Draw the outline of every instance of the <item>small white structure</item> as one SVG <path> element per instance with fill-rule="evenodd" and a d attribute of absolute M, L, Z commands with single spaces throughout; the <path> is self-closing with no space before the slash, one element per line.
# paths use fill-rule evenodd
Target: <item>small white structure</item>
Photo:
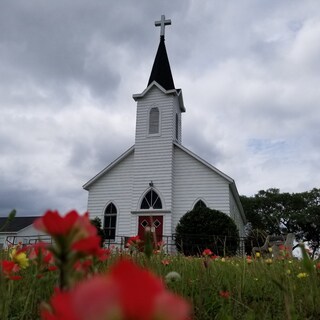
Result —
<path fill-rule="evenodd" d="M 186 148 L 182 144 L 182 114 L 186 111 L 183 100 L 181 89 L 175 88 L 167 55 L 164 37 L 164 26 L 172 22 L 163 18 L 155 24 L 161 26 L 160 42 L 147 87 L 142 93 L 134 94 L 133 98 L 137 103 L 135 144 L 118 158 L 85 184 L 83 188 L 88 191 L 88 210 L 91 218 L 100 217 L 108 239 L 114 240 L 119 236 L 133 236 L 138 234 L 143 237 L 145 226 L 151 226 L 160 240 L 162 236 L 171 236 L 174 232 L 179 219 L 188 211 L 192 210 L 195 205 L 203 205 L 223 212 L 234 219 L 238 227 L 240 236 L 244 236 L 245 217 L 234 180 Z"/>
<path fill-rule="evenodd" d="M 38 216 L 24 216 L 18 217 L 13 218 L 13 220 L 6 224 L 7 218 L 5 217 L 0 217 L 0 249 L 5 248 L 10 244 L 17 244 L 20 242 L 23 244 L 28 244 L 33 243 L 39 240 L 40 238 L 46 241 L 50 238 L 43 233 L 37 230 L 33 227 L 33 222 Z"/>

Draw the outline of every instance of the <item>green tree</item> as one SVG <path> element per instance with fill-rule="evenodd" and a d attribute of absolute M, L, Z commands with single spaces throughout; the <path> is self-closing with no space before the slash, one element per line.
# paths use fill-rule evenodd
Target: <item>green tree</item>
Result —
<path fill-rule="evenodd" d="M 103 246 L 103 243 L 105 238 L 105 234 L 103 228 L 102 230 L 102 226 L 101 219 L 98 217 L 96 217 L 90 220 L 90 221 L 92 225 L 96 227 L 97 231 L 97 233 L 101 238 L 101 246 Z"/>
<path fill-rule="evenodd" d="M 320 189 L 314 189 L 310 191 L 299 193 L 280 193 L 279 189 L 273 188 L 266 191 L 262 190 L 252 197 L 241 196 L 241 200 L 247 219 L 251 225 L 251 229 L 248 235 L 247 248 L 248 253 L 250 250 L 250 243 L 258 241 L 256 235 L 279 234 L 283 232 L 287 233 L 291 232 L 295 234 L 297 240 L 307 242 L 312 247 L 313 255 L 319 250 L 320 244 Z M 261 245 L 261 237 L 258 244 Z"/>
<path fill-rule="evenodd" d="M 176 245 L 178 250 L 186 255 L 198 255 L 202 253 L 204 249 L 208 248 L 216 254 L 222 256 L 235 254 L 237 251 L 239 243 L 239 234 L 236 226 L 233 220 L 228 216 L 222 212 L 205 207 L 198 207 L 186 213 L 180 220 L 176 228 Z"/>

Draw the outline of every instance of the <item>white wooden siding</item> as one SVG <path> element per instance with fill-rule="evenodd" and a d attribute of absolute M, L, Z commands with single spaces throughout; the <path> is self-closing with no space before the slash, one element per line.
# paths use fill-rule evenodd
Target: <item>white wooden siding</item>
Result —
<path fill-rule="evenodd" d="M 228 181 L 196 159 L 185 152 L 178 147 L 174 147 L 174 172 L 173 195 L 174 201 L 172 211 L 172 232 L 175 232 L 175 228 L 180 219 L 185 213 L 193 208 L 194 201 L 200 198 L 204 200 L 208 207 L 218 210 L 230 215 L 229 192 L 229 185 Z"/>
<path fill-rule="evenodd" d="M 135 218 L 131 213 L 132 176 L 133 170 L 134 153 L 131 153 L 103 176 L 101 177 L 90 186 L 88 200 L 88 210 L 91 218 L 99 217 L 103 223 L 104 210 L 107 204 L 111 201 L 116 205 L 118 211 L 117 214 L 117 224 L 116 235 L 133 235 L 137 232 L 131 228 Z"/>
<path fill-rule="evenodd" d="M 175 121 L 174 102 L 176 98 L 173 94 L 167 95 L 154 86 L 142 99 L 138 101 L 137 108 L 136 133 L 135 142 L 134 171 L 132 201 L 132 206 L 133 210 L 139 210 L 139 200 L 141 196 L 147 189 L 151 180 L 154 184 L 155 188 L 160 191 L 161 195 L 163 196 L 162 201 L 165 209 L 170 211 L 172 204 L 172 174 L 173 152 L 173 147 L 172 143 L 174 135 L 173 129 Z M 147 130 L 148 126 L 148 113 L 151 107 L 158 107 L 160 112 L 160 135 L 149 135 Z"/>

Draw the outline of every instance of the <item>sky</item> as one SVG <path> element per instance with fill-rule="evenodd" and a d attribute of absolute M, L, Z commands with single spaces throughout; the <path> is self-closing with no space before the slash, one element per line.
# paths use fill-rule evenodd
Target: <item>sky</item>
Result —
<path fill-rule="evenodd" d="M 136 104 L 132 97 L 146 88 L 159 42 L 160 30 L 153 25 L 164 14 L 173 24 L 166 28 L 166 46 L 176 88 L 182 88 L 186 111 L 182 119 L 182 141 L 183 145 L 235 180 L 240 195 L 252 196 L 260 190 L 279 188 L 281 192 L 301 192 L 320 187 L 320 107 L 320 1 L 316 0 L 174 0 L 127 0 L 57 0 L 53 1 L 33 0 L 0 0 L 0 215 L 7 215 L 14 207 L 19 215 L 41 215 L 46 209 L 56 209 L 63 213 L 73 209 L 82 212 L 86 211 L 88 193 L 82 187 L 86 182 L 134 144 Z"/>

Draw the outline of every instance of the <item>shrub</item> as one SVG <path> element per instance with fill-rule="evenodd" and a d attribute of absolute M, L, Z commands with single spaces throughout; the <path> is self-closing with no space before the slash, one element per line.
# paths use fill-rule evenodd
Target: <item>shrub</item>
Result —
<path fill-rule="evenodd" d="M 176 228 L 176 246 L 178 250 L 186 255 L 200 255 L 204 249 L 209 248 L 216 254 L 222 256 L 236 254 L 239 242 L 239 234 L 236 225 L 232 219 L 222 212 L 205 207 L 206 208 L 200 207 L 187 212 L 180 220 Z"/>

